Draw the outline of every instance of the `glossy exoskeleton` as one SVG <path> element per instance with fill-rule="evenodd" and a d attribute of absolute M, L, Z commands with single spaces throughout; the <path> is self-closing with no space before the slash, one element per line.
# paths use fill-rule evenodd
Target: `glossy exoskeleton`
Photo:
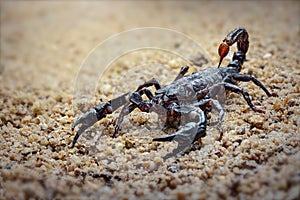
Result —
<path fill-rule="evenodd" d="M 219 112 L 217 126 L 220 132 L 220 140 L 222 137 L 221 123 L 224 115 L 224 111 L 222 105 L 214 96 L 213 91 L 218 91 L 222 90 L 241 94 L 253 111 L 263 113 L 264 111 L 254 106 L 250 99 L 249 94 L 242 88 L 237 85 L 238 81 L 247 82 L 251 81 L 262 89 L 269 97 L 276 95 L 269 92 L 263 84 L 254 77 L 246 74 L 240 74 L 249 47 L 248 34 L 244 28 L 236 28 L 227 35 L 219 47 L 219 53 L 220 59 L 218 67 L 210 68 L 187 75 L 189 67 L 183 66 L 175 79 L 170 85 L 162 86 L 156 78 L 152 79 L 139 86 L 135 91 L 127 93 L 109 101 L 96 106 L 75 121 L 72 127 L 73 131 L 77 125 L 81 124 L 76 134 L 72 144 L 73 148 L 79 137 L 86 129 L 113 112 L 123 106 L 117 122 L 113 136 L 117 135 L 124 117 L 130 113 L 136 108 L 143 112 L 155 112 L 160 116 L 165 116 L 165 128 L 172 127 L 177 129 L 176 133 L 153 139 L 153 141 L 165 142 L 174 140 L 178 143 L 178 147 L 164 157 L 166 159 L 180 152 L 202 137 L 206 136 L 207 120 L 207 115 L 213 107 Z M 232 61 L 226 66 L 220 68 L 223 58 L 229 53 L 229 47 L 237 42 L 237 50 L 233 55 Z M 153 86 L 156 88 L 155 95 L 147 88 Z M 147 100 L 143 100 L 142 95 L 146 95 Z"/>

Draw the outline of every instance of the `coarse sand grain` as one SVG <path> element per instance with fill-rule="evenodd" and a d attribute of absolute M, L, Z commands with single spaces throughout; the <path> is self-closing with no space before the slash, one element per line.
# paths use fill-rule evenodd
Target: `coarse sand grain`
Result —
<path fill-rule="evenodd" d="M 300 181 L 300 105 L 300 1 L 129 1 L 53 1 L 0 1 L 1 22 L 0 35 L 1 42 L 0 64 L 0 199 L 205 199 L 299 199 Z M 120 57 L 111 64 L 109 70 L 105 70 L 98 80 L 95 92 L 81 104 L 75 104 L 74 93 L 81 65 L 94 48 L 111 36 L 134 28 L 159 27 L 178 31 L 197 41 L 210 56 L 209 67 L 217 66 L 218 60 L 217 48 L 219 44 L 230 31 L 239 26 L 245 27 L 249 34 L 250 45 L 246 61 L 243 66 L 242 73 L 253 75 L 279 96 L 267 98 L 260 88 L 250 83 L 239 84 L 250 94 L 254 104 L 265 110 L 265 114 L 254 113 L 241 96 L 236 94 L 228 94 L 224 107 L 226 112 L 222 126 L 224 133 L 222 141 L 217 141 L 218 133 L 215 127 L 208 127 L 207 134 L 199 148 L 186 154 L 163 161 L 162 157 L 176 148 L 176 142 L 164 143 L 152 142 L 152 138 L 165 134 L 160 128 L 161 123 L 154 114 L 141 113 L 137 110 L 125 117 L 122 130 L 117 138 L 110 138 L 119 111 L 102 120 L 89 129 L 79 140 L 74 149 L 70 147 L 75 134 L 71 129 L 71 125 L 80 114 L 78 108 L 86 109 L 134 89 L 143 82 L 153 77 L 158 78 L 162 84 L 170 83 L 184 64 L 193 64 L 191 71 L 198 70 L 197 63 L 201 62 L 203 54 L 194 54 L 194 59 L 187 61 L 167 52 L 146 50 L 133 52 Z M 175 49 L 186 49 L 193 53 L 193 48 L 171 38 L 155 38 L 163 43 L 174 44 Z M 156 36 L 145 35 L 136 38 L 136 42 L 148 39 L 153 41 Z M 87 68 L 85 81 L 98 72 Z M 117 52 L 119 47 L 117 42 L 108 52 Z M 230 57 L 224 59 L 223 66 L 229 62 Z M 105 67 L 94 64 L 99 70 Z M 232 46 L 231 54 L 237 48 Z M 211 113 L 213 119 L 217 114 Z"/>

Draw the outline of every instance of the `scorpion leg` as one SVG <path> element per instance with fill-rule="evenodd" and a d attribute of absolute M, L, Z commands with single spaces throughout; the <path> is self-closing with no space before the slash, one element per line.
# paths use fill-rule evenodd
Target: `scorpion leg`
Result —
<path fill-rule="evenodd" d="M 253 111 L 260 113 L 264 113 L 266 112 L 255 107 L 251 100 L 249 95 L 248 92 L 247 92 L 242 88 L 236 85 L 229 83 L 224 83 L 226 89 L 227 89 L 233 92 L 237 93 L 242 94 L 247 103 Z"/>
<path fill-rule="evenodd" d="M 222 138 L 223 136 L 223 130 L 221 126 L 223 120 L 224 114 L 224 110 L 222 106 L 219 101 L 212 99 L 212 105 L 213 103 L 215 110 L 216 108 L 219 113 L 217 125 L 217 128 L 220 134 L 219 139 L 218 138 L 219 142 Z"/>
<path fill-rule="evenodd" d="M 81 125 L 74 138 L 72 143 L 72 147 L 74 147 L 78 139 L 83 132 L 88 128 L 103 118 L 108 114 L 110 114 L 120 107 L 127 103 L 130 93 L 126 93 L 126 94 L 111 100 L 106 103 L 103 103 L 96 106 L 82 116 L 78 118 L 72 126 L 72 131 L 74 130 L 77 125 L 81 124 Z"/>
<path fill-rule="evenodd" d="M 189 66 L 183 66 L 180 71 L 176 78 L 175 78 L 173 82 L 181 78 L 188 72 L 189 68 Z"/>
<path fill-rule="evenodd" d="M 188 147 L 194 142 L 198 140 L 200 138 L 206 136 L 206 132 L 207 120 L 204 112 L 199 108 L 190 112 L 188 115 L 194 119 L 184 125 L 181 129 L 174 133 L 170 135 L 165 136 L 158 138 L 154 138 L 153 141 L 165 142 L 174 140 L 178 142 L 178 145 L 176 149 L 175 149 L 162 158 L 165 160 L 179 153 Z"/>
<path fill-rule="evenodd" d="M 158 79 L 154 78 L 152 78 L 152 79 L 139 86 L 133 94 L 132 92 L 129 98 L 129 99 L 133 104 L 128 105 L 130 104 L 125 105 L 123 109 L 120 114 L 117 124 L 115 128 L 115 132 L 113 134 L 114 137 L 120 129 L 120 126 L 125 116 L 132 112 L 136 107 L 140 108 L 141 111 L 147 112 L 146 109 L 148 109 L 149 105 L 146 105 L 150 103 L 148 102 L 147 104 L 141 97 L 144 93 L 150 100 L 153 99 L 154 96 L 150 90 L 145 88 L 146 87 L 154 86 L 156 89 L 157 90 L 162 88 L 160 83 Z"/>
<path fill-rule="evenodd" d="M 141 111 L 147 112 L 146 109 L 150 106 L 146 104 L 141 97 L 144 94 L 151 100 L 154 96 L 150 90 L 145 88 L 146 87 L 154 86 L 156 89 L 157 90 L 161 88 L 161 85 L 158 79 L 154 78 L 151 79 L 138 87 L 135 92 L 131 93 L 129 100 L 134 104 L 129 104 L 127 103 L 122 110 L 120 114 L 116 125 L 115 130 L 113 134 L 113 137 L 115 137 L 120 129 L 122 123 L 125 116 L 132 112 L 136 107 L 140 108 Z"/>
<path fill-rule="evenodd" d="M 141 96 L 144 94 L 151 100 L 154 96 L 150 90 L 146 88 L 144 88 L 136 92 L 132 92 L 129 98 L 129 99 L 131 103 L 124 106 L 118 118 L 117 125 L 116 123 L 114 134 L 113 132 L 113 137 L 115 137 L 120 129 L 121 128 L 121 124 L 123 121 L 124 117 L 132 112 L 135 108 L 139 108 L 142 112 L 149 112 L 151 107 L 152 107 L 152 103 L 148 101 L 144 101 Z"/>
<path fill-rule="evenodd" d="M 218 140 L 220 141 L 222 139 L 223 135 L 223 131 L 221 125 L 223 120 L 224 114 L 224 110 L 222 106 L 218 100 L 212 99 L 205 99 L 201 100 L 193 105 L 199 107 L 203 110 L 207 107 L 209 107 L 214 106 L 214 107 L 219 113 L 218 118 L 218 122 L 216 123 L 218 131 L 219 131 L 220 135 Z"/>
<path fill-rule="evenodd" d="M 267 95 L 269 97 L 274 96 L 278 96 L 274 93 L 270 93 L 264 85 L 254 77 L 246 74 L 241 74 L 235 73 L 237 74 L 233 74 L 232 77 L 234 79 L 237 81 L 241 81 L 246 82 L 252 81 L 255 85 L 259 86 Z"/>
<path fill-rule="evenodd" d="M 153 86 L 155 86 L 156 90 L 158 90 L 162 88 L 160 83 L 158 79 L 154 78 L 152 78 L 152 79 L 139 86 L 136 91 L 137 92 L 143 88 Z"/>
<path fill-rule="evenodd" d="M 121 111 L 121 113 L 119 115 L 117 123 L 115 126 L 115 130 L 113 134 L 112 133 L 112 137 L 115 137 L 120 129 L 121 129 L 121 124 L 123 121 L 124 117 L 133 111 L 136 107 L 136 105 L 132 104 L 126 104 Z"/>

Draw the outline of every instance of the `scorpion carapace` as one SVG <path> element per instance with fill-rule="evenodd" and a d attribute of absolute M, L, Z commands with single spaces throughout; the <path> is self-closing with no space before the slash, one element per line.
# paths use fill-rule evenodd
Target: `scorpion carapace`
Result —
<path fill-rule="evenodd" d="M 72 127 L 73 131 L 77 125 L 81 124 L 72 143 L 73 148 L 79 137 L 87 128 L 123 106 L 116 124 L 114 133 L 112 135 L 115 137 L 120 129 L 123 118 L 137 108 L 143 112 L 154 112 L 161 116 L 166 116 L 165 129 L 170 127 L 178 129 L 175 133 L 161 137 L 153 139 L 153 141 L 174 141 L 178 142 L 177 148 L 165 156 L 164 160 L 182 151 L 201 138 L 206 136 L 207 120 L 207 114 L 211 111 L 212 105 L 219 112 L 218 116 L 217 127 L 220 132 L 220 140 L 222 137 L 222 132 L 221 125 L 224 114 L 224 110 L 219 101 L 212 96 L 213 91 L 219 88 L 223 88 L 228 91 L 242 94 L 247 103 L 254 112 L 264 113 L 264 111 L 258 108 L 252 103 L 248 93 L 236 84 L 240 81 L 247 82 L 251 81 L 262 89 L 269 97 L 276 95 L 269 92 L 263 84 L 254 77 L 246 74 L 240 74 L 241 69 L 246 57 L 249 44 L 247 31 L 243 28 L 237 28 L 230 32 L 225 38 L 219 47 L 220 62 L 218 67 L 210 68 L 190 74 L 186 75 L 189 67 L 184 65 L 177 76 L 171 84 L 164 86 L 163 87 L 155 77 L 141 85 L 134 92 L 129 92 L 107 102 L 96 106 L 75 121 Z M 233 55 L 232 61 L 226 67 L 219 67 L 223 59 L 228 53 L 229 46 L 233 45 L 237 41 L 237 51 Z M 154 94 L 147 88 L 153 86 L 157 90 Z M 143 100 L 142 95 L 147 96 L 147 100 Z"/>

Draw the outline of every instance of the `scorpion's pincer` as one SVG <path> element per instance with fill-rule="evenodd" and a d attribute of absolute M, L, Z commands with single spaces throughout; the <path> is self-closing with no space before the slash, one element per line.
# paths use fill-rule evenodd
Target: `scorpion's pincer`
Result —
<path fill-rule="evenodd" d="M 98 121 L 97 113 L 95 109 L 93 108 L 88 112 L 86 113 L 78 119 L 75 122 L 72 126 L 72 131 L 74 131 L 75 127 L 80 124 L 82 124 L 76 134 L 72 143 L 72 148 L 74 147 L 80 135 L 88 128 L 94 124 Z"/>

